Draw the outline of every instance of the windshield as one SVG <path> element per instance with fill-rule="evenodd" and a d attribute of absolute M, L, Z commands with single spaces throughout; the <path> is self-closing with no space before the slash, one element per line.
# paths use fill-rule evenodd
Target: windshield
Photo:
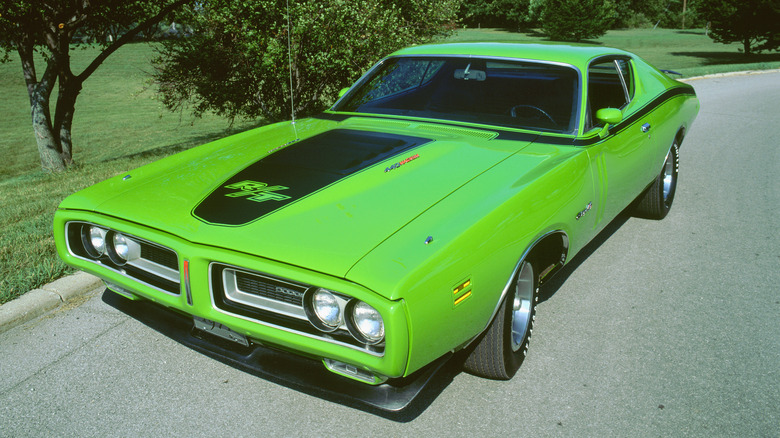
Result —
<path fill-rule="evenodd" d="M 551 64 L 474 58 L 397 57 L 387 59 L 357 86 L 352 89 L 332 110 L 336 111 L 398 115 L 440 119 L 564 133 L 572 133 L 576 126 L 578 75 L 574 68 Z"/>

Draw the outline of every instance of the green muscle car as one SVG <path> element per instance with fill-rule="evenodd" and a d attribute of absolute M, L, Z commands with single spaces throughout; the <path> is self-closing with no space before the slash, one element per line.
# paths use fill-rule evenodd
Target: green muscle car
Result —
<path fill-rule="evenodd" d="M 54 230 L 59 255 L 69 264 L 103 278 L 123 309 L 157 327 L 177 326 L 169 331 L 201 351 L 297 388 L 317 388 L 390 411 L 405 408 L 445 360 L 458 351 L 468 372 L 494 379 L 511 379 L 527 353 L 539 288 L 627 206 L 637 216 L 660 219 L 668 213 L 675 195 L 680 145 L 700 106 L 692 87 L 668 77 L 633 54 L 610 48 L 532 44 L 465 43 L 417 46 L 398 51 L 376 64 L 328 110 L 316 117 L 266 126 L 203 145 L 115 177 L 66 198 L 55 213 Z"/>

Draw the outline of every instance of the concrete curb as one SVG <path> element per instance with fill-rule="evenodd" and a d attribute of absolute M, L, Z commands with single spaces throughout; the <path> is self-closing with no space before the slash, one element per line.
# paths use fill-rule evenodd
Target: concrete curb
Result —
<path fill-rule="evenodd" d="M 45 285 L 38 289 L 31 290 L 18 298 L 0 306 L 0 333 L 4 332 L 47 313 L 95 289 L 102 281 L 98 278 L 85 272 L 78 273 L 61 278 Z"/>
<path fill-rule="evenodd" d="M 772 73 L 776 73 L 780 72 L 780 69 L 769 69 L 767 70 L 750 70 L 731 72 L 717 73 L 706 75 L 687 78 L 678 79 L 678 81 L 684 82 L 702 79 L 708 79 L 722 77 L 738 76 L 747 75 L 759 74 Z"/>

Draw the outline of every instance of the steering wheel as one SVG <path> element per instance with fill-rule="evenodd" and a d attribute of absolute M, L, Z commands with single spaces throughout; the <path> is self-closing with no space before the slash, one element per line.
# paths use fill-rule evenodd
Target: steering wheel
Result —
<path fill-rule="evenodd" d="M 540 108 L 536 106 L 530 105 L 514 105 L 510 110 L 510 116 L 517 118 L 517 109 L 530 109 L 534 110 L 547 118 L 553 125 L 557 125 L 554 119 L 546 112 Z"/>

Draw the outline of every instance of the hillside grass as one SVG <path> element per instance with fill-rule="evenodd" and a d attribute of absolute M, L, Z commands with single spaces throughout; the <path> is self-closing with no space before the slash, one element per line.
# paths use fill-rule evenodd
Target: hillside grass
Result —
<path fill-rule="evenodd" d="M 130 44 L 111 56 L 86 82 L 77 103 L 73 131 L 75 167 L 59 175 L 42 174 L 31 126 L 28 99 L 18 59 L 0 66 L 0 163 L 0 304 L 72 271 L 56 256 L 51 229 L 54 211 L 61 200 L 77 190 L 171 154 L 258 125 L 254 123 L 235 124 L 231 129 L 227 120 L 214 116 L 195 119 L 187 113 L 174 115 L 161 106 L 148 86 L 149 59 L 154 56 L 154 49 L 146 44 Z M 610 32 L 600 39 L 586 43 L 617 47 L 636 53 L 654 65 L 690 76 L 727 71 L 780 68 L 780 54 L 757 55 L 747 58 L 736 50 L 739 45 L 714 44 L 702 31 L 685 31 L 640 29 Z M 448 40 L 455 41 L 545 41 L 538 33 L 519 33 L 496 29 L 468 29 L 459 31 Z M 95 47 L 73 51 L 74 72 L 79 72 L 97 53 Z"/>
<path fill-rule="evenodd" d="M 197 120 L 188 114 L 171 113 L 159 104 L 148 84 L 149 59 L 155 54 L 148 44 L 132 44 L 122 48 L 108 59 L 86 82 L 77 102 L 72 133 L 76 166 L 61 174 L 45 174 L 41 172 L 40 162 L 30 120 L 29 102 L 18 59 L 0 66 L 0 174 L 0 304 L 73 271 L 56 256 L 52 232 L 53 214 L 61 200 L 75 191 L 171 154 L 257 125 L 248 123 L 238 124 L 230 128 L 227 120 L 212 115 Z M 73 50 L 74 71 L 78 72 L 98 53 L 95 48 Z"/>

